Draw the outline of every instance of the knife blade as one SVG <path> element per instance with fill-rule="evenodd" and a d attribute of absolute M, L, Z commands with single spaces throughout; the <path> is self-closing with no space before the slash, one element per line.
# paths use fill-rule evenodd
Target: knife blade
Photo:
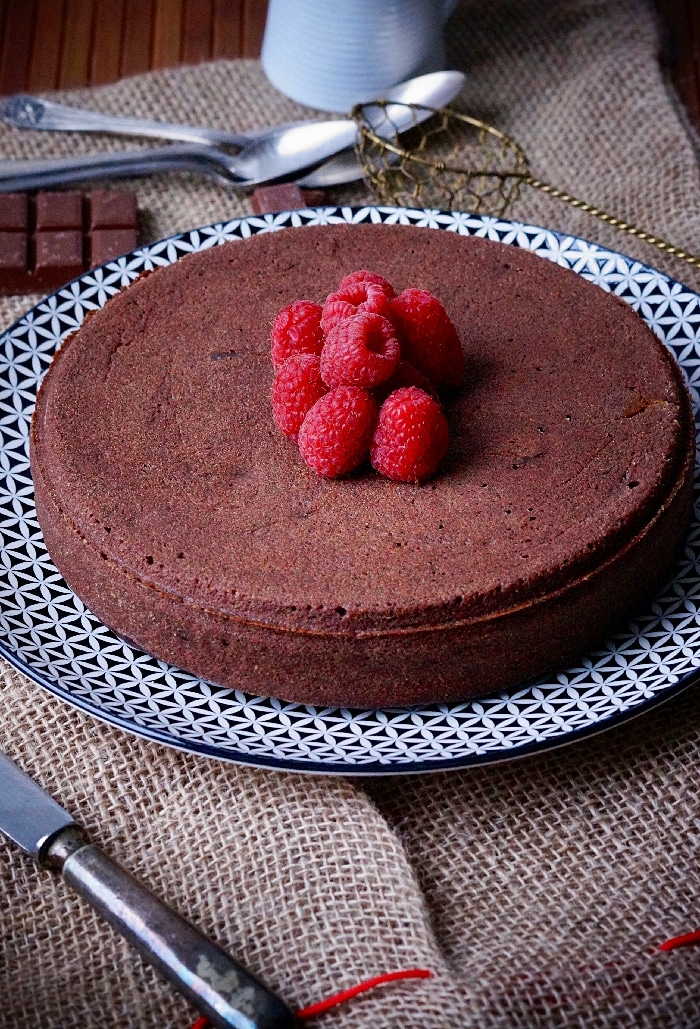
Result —
<path fill-rule="evenodd" d="M 0 752 L 0 831 L 29 855 L 38 863 L 45 848 L 55 835 L 75 823 L 69 814 L 40 788 L 6 756 Z M 35 788 L 33 807 L 27 808 L 27 781 Z"/>
<path fill-rule="evenodd" d="M 86 834 L 69 814 L 5 755 L 0 753 L 0 832 L 16 844 L 42 867 L 57 872 L 183 994 L 219 1029 L 291 1029 L 298 1024 L 287 1005 L 225 952 L 167 906 L 87 839 Z"/>

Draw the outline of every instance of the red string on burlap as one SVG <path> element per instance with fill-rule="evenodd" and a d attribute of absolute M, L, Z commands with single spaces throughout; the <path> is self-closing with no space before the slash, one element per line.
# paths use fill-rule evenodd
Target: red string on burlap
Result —
<path fill-rule="evenodd" d="M 415 978 L 431 978 L 434 973 L 425 969 L 409 969 L 384 974 L 371 978 L 338 993 L 326 999 L 306 1007 L 296 1012 L 296 1019 L 303 1020 L 312 1018 L 339 1004 L 344 1002 L 361 993 L 372 989 L 378 986 L 392 981 Z"/>
<path fill-rule="evenodd" d="M 700 931 L 693 932 L 677 936 L 667 940 L 659 946 L 659 950 L 664 951 L 669 951 L 679 947 L 688 946 L 696 944 L 700 944 Z"/>
<path fill-rule="evenodd" d="M 386 973 L 373 977 L 318 1002 L 310 1005 L 297 1011 L 295 1017 L 299 1020 L 310 1019 L 322 1014 L 331 1008 L 347 1001 L 360 993 L 370 990 L 380 985 L 399 980 L 433 978 L 431 970 L 416 968 Z M 210 1029 L 210 1023 L 206 1016 L 202 1016 L 193 1024 L 192 1029 Z"/>

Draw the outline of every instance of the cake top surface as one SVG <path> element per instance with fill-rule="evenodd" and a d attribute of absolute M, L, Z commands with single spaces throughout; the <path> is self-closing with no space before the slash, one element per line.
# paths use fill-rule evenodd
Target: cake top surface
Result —
<path fill-rule="evenodd" d="M 685 407 L 679 373 L 662 344 L 625 303 L 540 257 L 486 240 L 407 226 L 337 225 L 269 232 L 196 254 L 142 278 L 90 317 L 59 353 L 40 393 L 33 435 L 33 456 L 69 523 L 121 570 L 192 602 L 281 627 L 360 630 L 467 619 L 557 588 L 573 573 L 583 573 L 628 539 L 658 506 L 677 466 Z M 410 285 L 429 290 L 440 299 L 458 329 L 466 358 L 466 386 L 445 403 L 452 444 L 436 477 L 422 485 L 395 483 L 366 468 L 343 480 L 323 480 L 304 464 L 295 445 L 275 428 L 271 410 L 270 326 L 277 311 L 299 297 L 322 302 L 344 274 L 365 267 L 385 276 L 399 291 Z"/>

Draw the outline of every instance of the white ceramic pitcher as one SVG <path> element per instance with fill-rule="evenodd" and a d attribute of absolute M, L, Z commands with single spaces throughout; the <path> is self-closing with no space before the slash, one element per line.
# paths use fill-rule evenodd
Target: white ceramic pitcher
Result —
<path fill-rule="evenodd" d="M 383 90 L 412 76 L 442 69 L 446 60 L 442 29 L 457 0 L 270 0 L 261 54 L 263 69 L 274 86 L 293 99 L 318 109 L 346 113 L 354 104 L 380 97 Z"/>

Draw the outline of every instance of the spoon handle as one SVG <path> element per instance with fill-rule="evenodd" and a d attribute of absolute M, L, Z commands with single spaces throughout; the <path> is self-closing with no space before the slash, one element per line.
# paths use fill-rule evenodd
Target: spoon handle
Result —
<path fill-rule="evenodd" d="M 83 132 L 105 132 L 115 134 L 125 134 L 183 141 L 208 145 L 229 145 L 242 148 L 255 139 L 260 133 L 237 133 L 209 128 L 159 122 L 151 120 L 109 115 L 96 111 L 76 108 L 24 94 L 18 94 L 7 98 L 0 105 L 0 116 L 6 123 L 18 128 L 45 130 L 67 130 Z"/>
<path fill-rule="evenodd" d="M 124 178 L 170 171 L 187 171 L 205 175 L 223 185 L 230 186 L 236 184 L 217 160 L 216 152 L 203 152 L 198 148 L 185 146 L 160 148 L 98 154 L 56 159 L 14 160 L 0 161 L 0 192 L 11 192 L 47 188 L 73 183 L 109 178 Z"/>

